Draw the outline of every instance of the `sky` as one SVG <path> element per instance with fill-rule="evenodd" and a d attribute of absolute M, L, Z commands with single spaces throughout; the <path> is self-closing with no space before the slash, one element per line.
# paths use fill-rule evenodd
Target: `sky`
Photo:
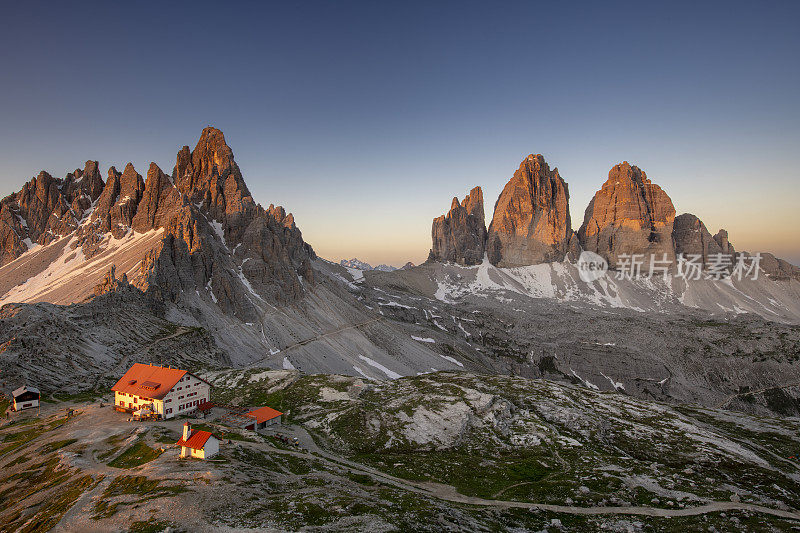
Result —
<path fill-rule="evenodd" d="M 678 213 L 691 212 L 703 219 L 712 234 L 724 227 L 737 250 L 768 251 L 800 265 L 800 166 L 797 159 L 800 143 L 800 2 L 671 2 L 656 6 L 646 2 L 346 2 L 85 3 L 81 4 L 21 2 L 5 5 L 0 47 L 0 197 L 17 190 L 42 169 L 60 178 L 89 159 L 98 160 L 102 169 L 131 162 L 144 175 L 151 160 L 170 173 L 179 147 L 196 143 L 202 128 L 210 124 L 222 129 L 257 203 L 284 205 L 319 255 L 332 260 L 356 257 L 374 264 L 422 263 L 428 255 L 432 219 L 448 210 L 453 196 L 463 198 L 474 185 L 483 186 L 488 226 L 498 194 L 526 155 L 540 152 L 568 183 L 574 230 L 578 230 L 586 207 L 614 164 L 626 160 L 640 167 L 670 195 Z"/>

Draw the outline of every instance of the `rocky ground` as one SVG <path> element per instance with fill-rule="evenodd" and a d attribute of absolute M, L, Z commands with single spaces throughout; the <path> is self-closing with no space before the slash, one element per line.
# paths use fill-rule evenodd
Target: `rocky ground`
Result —
<path fill-rule="evenodd" d="M 211 461 L 179 460 L 173 446 L 184 420 L 132 423 L 94 397 L 47 398 L 40 415 L 19 412 L 0 426 L 0 493 L 7 504 L 0 512 L 0 528 L 7 531 L 160 531 L 168 527 L 178 531 L 312 530 L 349 531 L 534 530 L 565 531 L 786 530 L 800 526 L 795 496 L 800 492 L 800 420 L 793 418 L 754 417 L 691 405 L 676 406 L 542 380 L 441 373 L 384 381 L 333 375 L 300 375 L 297 371 L 213 370 L 205 375 L 215 385 L 213 399 L 226 404 L 271 405 L 285 412 L 282 432 L 299 438 L 300 447 L 287 446 L 268 436 L 228 430 L 219 455 Z M 206 420 L 192 420 L 197 427 L 219 431 L 218 411 Z M 77 415 L 67 418 L 66 407 L 77 409 Z"/>
<path fill-rule="evenodd" d="M 723 406 L 754 413 L 796 415 L 800 406 L 800 326 L 778 323 L 753 313 L 714 312 L 684 306 L 662 286 L 662 301 L 657 300 L 655 287 L 611 280 L 599 288 L 576 282 L 572 266 L 537 265 L 543 269 L 498 269 L 488 264 L 467 268 L 454 265 L 428 264 L 410 270 L 388 274 L 367 271 L 353 289 L 365 305 L 408 328 L 410 336 L 445 358 L 473 371 L 548 378 L 571 382 L 596 390 L 620 390 L 632 396 L 662 401 L 695 402 L 711 407 Z M 535 289 L 547 286 L 559 294 L 542 295 Z M 763 281 L 768 284 L 784 283 L 790 291 L 797 282 Z"/>

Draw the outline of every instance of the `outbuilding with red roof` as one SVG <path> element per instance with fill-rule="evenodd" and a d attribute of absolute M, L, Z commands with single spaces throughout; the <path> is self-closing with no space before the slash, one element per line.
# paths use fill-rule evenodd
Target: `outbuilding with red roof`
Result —
<path fill-rule="evenodd" d="M 249 412 L 244 416 L 253 419 L 253 424 L 246 426 L 246 429 L 250 429 L 258 431 L 274 424 L 280 424 L 282 413 L 272 408 L 266 406 Z"/>
<path fill-rule="evenodd" d="M 210 432 L 202 430 L 192 430 L 189 422 L 185 422 L 183 430 L 183 437 L 175 444 L 181 447 L 180 458 L 190 457 L 204 459 L 209 459 L 218 453 L 219 449 L 220 439 Z"/>

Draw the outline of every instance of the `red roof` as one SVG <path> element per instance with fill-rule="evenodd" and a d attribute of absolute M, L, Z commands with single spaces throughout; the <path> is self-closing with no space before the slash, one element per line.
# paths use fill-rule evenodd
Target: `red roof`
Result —
<path fill-rule="evenodd" d="M 183 370 L 146 364 L 135 363 L 110 390 L 117 392 L 121 392 L 152 399 L 163 399 L 188 371 Z"/>
<path fill-rule="evenodd" d="M 191 434 L 188 440 L 185 441 L 181 438 L 176 444 L 176 445 L 193 449 L 198 450 L 203 448 L 208 440 L 214 435 L 208 431 L 200 430 L 194 430 Z"/>
<path fill-rule="evenodd" d="M 250 417 L 256 419 L 257 423 L 262 423 L 277 417 L 284 414 L 276 410 L 265 406 L 253 411 L 246 414 Z"/>

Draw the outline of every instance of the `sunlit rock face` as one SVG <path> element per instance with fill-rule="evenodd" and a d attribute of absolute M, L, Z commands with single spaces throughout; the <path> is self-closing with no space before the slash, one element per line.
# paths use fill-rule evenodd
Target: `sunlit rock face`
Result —
<path fill-rule="evenodd" d="M 551 170 L 542 155 L 531 154 L 524 159 L 498 198 L 488 233 L 487 251 L 489 260 L 499 267 L 513 267 L 562 260 L 571 249 L 578 249 L 574 239 L 571 224 L 568 187 L 555 168 Z"/>
<path fill-rule="evenodd" d="M 607 180 L 591 201 L 586 210 L 583 224 L 578 233 L 581 246 L 606 258 L 612 268 L 618 266 L 621 255 L 641 254 L 646 269 L 652 255 L 659 260 L 665 257 L 669 261 L 674 261 L 675 256 L 672 232 L 676 213 L 671 199 L 660 187 L 649 180 L 645 172 L 626 161 L 611 168 Z"/>

